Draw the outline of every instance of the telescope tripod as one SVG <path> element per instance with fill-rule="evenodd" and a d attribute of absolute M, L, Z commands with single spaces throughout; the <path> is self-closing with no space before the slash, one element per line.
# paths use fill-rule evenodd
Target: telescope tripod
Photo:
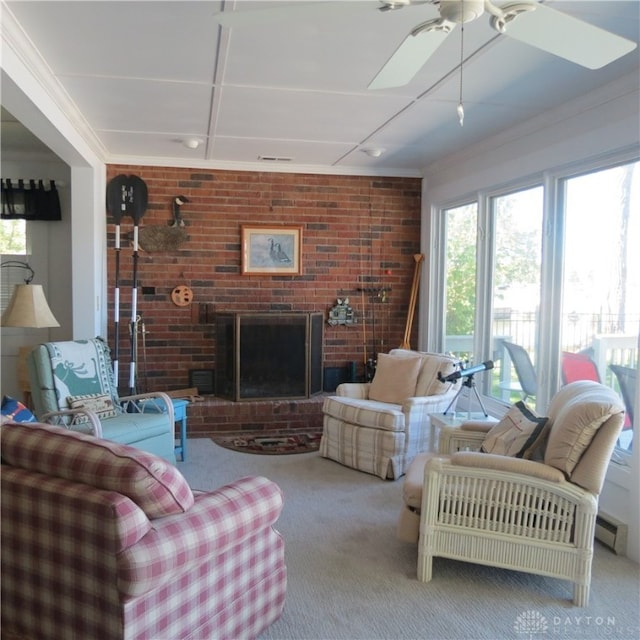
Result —
<path fill-rule="evenodd" d="M 464 387 L 472 389 L 479 404 L 485 417 L 488 417 L 488 413 L 484 405 L 478 392 L 475 384 L 474 375 L 470 375 L 465 379 L 457 393 L 443 413 L 443 415 L 447 415 L 451 407 L 455 405 L 459 397 L 462 392 Z"/>

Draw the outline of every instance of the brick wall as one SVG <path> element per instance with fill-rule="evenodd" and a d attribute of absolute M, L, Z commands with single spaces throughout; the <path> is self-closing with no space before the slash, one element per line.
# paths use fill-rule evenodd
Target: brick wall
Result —
<path fill-rule="evenodd" d="M 190 200 L 180 208 L 188 239 L 171 251 L 140 251 L 138 263 L 138 311 L 147 330 L 138 350 L 138 385 L 141 390 L 187 388 L 189 369 L 216 369 L 215 313 L 221 311 L 328 311 L 339 297 L 349 297 L 359 322 L 353 327 L 324 325 L 324 365 L 339 368 L 353 361 L 358 362 L 358 375 L 362 375 L 365 344 L 368 356 L 400 345 L 403 338 L 414 266 L 413 255 L 420 251 L 420 179 L 197 170 L 190 169 L 109 165 L 106 180 L 120 174 L 137 175 L 147 183 L 149 205 L 139 225 L 167 227 L 172 219 L 172 201 L 179 194 Z M 302 275 L 241 275 L 241 228 L 243 224 L 302 226 Z M 121 220 L 120 285 L 120 386 L 126 389 L 129 357 L 128 324 L 131 314 L 133 220 L 129 216 Z M 109 344 L 114 345 L 113 296 L 115 277 L 115 225 L 109 219 L 108 240 Z M 179 307 L 170 300 L 173 289 L 181 284 L 191 288 L 195 297 L 190 305 Z M 414 320 L 413 345 L 417 324 Z"/>

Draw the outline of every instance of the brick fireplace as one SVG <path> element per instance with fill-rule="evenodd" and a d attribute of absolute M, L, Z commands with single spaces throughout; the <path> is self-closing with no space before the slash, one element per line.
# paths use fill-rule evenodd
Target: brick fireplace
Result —
<path fill-rule="evenodd" d="M 138 268 L 138 311 L 145 324 L 145 352 L 138 355 L 140 391 L 167 390 L 188 388 L 190 370 L 218 370 L 217 315 L 226 311 L 259 313 L 322 312 L 324 319 L 323 367 L 344 367 L 355 361 L 359 378 L 363 375 L 365 353 L 370 357 L 398 346 L 403 338 L 414 266 L 413 255 L 420 251 L 421 183 L 420 178 L 297 174 L 122 165 L 109 165 L 106 180 L 120 174 L 140 176 L 148 186 L 149 205 L 139 225 L 167 227 L 172 218 L 171 203 L 178 194 L 190 200 L 181 209 L 186 239 L 176 250 L 140 252 Z M 284 425 L 296 429 L 318 417 L 321 394 L 312 398 L 232 401 L 213 396 L 189 406 L 189 432 L 232 431 L 235 425 Z M 247 275 L 241 273 L 241 225 L 299 225 L 302 229 L 301 273 L 297 275 Z M 133 220 L 121 219 L 122 247 L 120 254 L 120 318 L 129 318 L 132 264 L 131 239 Z M 115 264 L 113 220 L 108 220 L 107 233 L 109 344 L 113 346 L 113 295 Z M 349 298 L 358 322 L 351 326 L 326 324 L 327 314 L 338 298 Z M 120 330 L 120 386 L 127 388 L 125 363 L 129 361 L 129 336 Z M 193 292 L 192 304 L 176 307 L 170 295 L 177 286 L 188 286 Z M 414 322 L 413 345 L 416 340 L 418 322 Z"/>

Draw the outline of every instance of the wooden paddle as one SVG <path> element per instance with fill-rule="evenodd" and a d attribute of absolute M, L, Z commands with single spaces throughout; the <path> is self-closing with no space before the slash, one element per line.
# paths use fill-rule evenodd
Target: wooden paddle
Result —
<path fill-rule="evenodd" d="M 399 348 L 410 349 L 410 339 L 414 314 L 419 287 L 421 269 L 421 265 L 424 258 L 424 254 L 414 254 L 413 258 L 415 262 L 414 269 L 413 281 L 411 289 L 409 305 L 407 315 L 404 338 Z"/>

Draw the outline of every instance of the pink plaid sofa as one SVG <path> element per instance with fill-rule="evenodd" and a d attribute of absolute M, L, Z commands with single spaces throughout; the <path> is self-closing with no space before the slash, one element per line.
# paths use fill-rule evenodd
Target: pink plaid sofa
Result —
<path fill-rule="evenodd" d="M 1 611 L 3 632 L 13 632 L 35 640 L 80 638 L 165 640 L 256 637 L 282 614 L 287 582 L 283 540 L 273 526 L 282 510 L 283 497 L 278 485 L 263 477 L 247 477 L 211 492 L 193 492 L 179 471 L 167 461 L 140 450 L 47 424 L 6 424 L 0 428 L 2 451 Z"/>

